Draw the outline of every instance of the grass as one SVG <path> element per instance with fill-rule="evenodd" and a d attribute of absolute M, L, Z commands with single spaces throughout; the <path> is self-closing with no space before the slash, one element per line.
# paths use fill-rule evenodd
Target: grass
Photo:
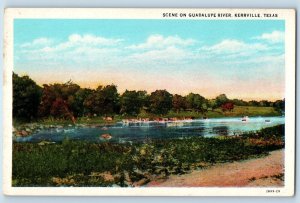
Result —
<path fill-rule="evenodd" d="M 61 143 L 41 145 L 37 143 L 13 143 L 13 169 L 12 178 L 13 186 L 119 186 L 123 187 L 130 186 L 139 186 L 145 184 L 153 179 L 161 178 L 165 178 L 172 174 L 183 174 L 188 172 L 193 169 L 206 167 L 212 164 L 223 162 L 229 162 L 252 158 L 266 155 L 269 151 L 282 148 L 284 147 L 284 125 L 281 125 L 264 129 L 258 132 L 251 132 L 238 137 L 226 137 L 212 138 L 196 137 L 192 136 L 181 139 L 172 139 L 150 140 L 144 143 L 123 144 L 111 143 L 95 143 L 80 141 L 75 141 L 65 140 Z"/>
<path fill-rule="evenodd" d="M 162 116 L 165 117 L 190 117 L 201 118 L 205 115 L 209 118 L 231 117 L 254 116 L 281 116 L 281 113 L 276 111 L 273 107 L 266 107 L 246 106 L 235 106 L 233 110 L 224 112 L 219 108 L 213 110 L 210 110 L 203 114 L 199 112 L 191 111 L 183 111 L 176 113 L 178 112 L 171 111 L 167 114 Z M 156 115 L 151 114 L 143 112 L 138 116 L 143 118 L 147 117 L 150 118 L 154 118 L 158 116 Z"/>
<path fill-rule="evenodd" d="M 208 111 L 207 115 L 209 118 L 220 117 L 237 117 L 248 116 L 252 117 L 257 116 L 280 116 L 282 115 L 278 112 L 272 107 L 264 107 L 246 106 L 234 106 L 236 107 L 232 110 L 234 111 L 221 112 L 223 111 L 221 109 L 217 109 L 213 111 Z"/>
<path fill-rule="evenodd" d="M 77 118 L 76 123 L 79 124 L 101 124 L 112 123 L 117 122 L 122 120 L 122 116 L 116 116 L 114 117 L 114 121 L 105 121 L 101 115 L 101 117 L 97 116 L 98 117 L 81 117 Z M 46 118 L 46 119 L 39 120 L 38 123 L 46 125 L 64 125 L 73 124 L 71 120 L 59 119 L 50 118 Z"/>

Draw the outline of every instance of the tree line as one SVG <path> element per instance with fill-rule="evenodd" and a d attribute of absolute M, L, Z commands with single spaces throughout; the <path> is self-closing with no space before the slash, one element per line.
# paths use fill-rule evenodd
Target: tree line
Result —
<path fill-rule="evenodd" d="M 235 105 L 240 106 L 250 106 L 273 107 L 278 111 L 284 113 L 284 100 L 278 100 L 274 102 L 265 100 L 259 101 L 245 101 L 238 99 L 228 99 L 225 94 L 221 94 L 213 99 L 207 99 L 199 94 L 191 93 L 185 96 L 170 93 L 166 90 L 157 90 L 149 94 L 145 91 L 126 90 L 122 95 L 117 90 L 117 86 L 113 84 L 105 86 L 99 86 L 95 89 L 86 88 L 82 88 L 78 85 L 70 81 L 60 84 L 45 84 L 41 87 L 28 76 L 19 76 L 13 72 L 13 119 L 28 121 L 36 119 L 51 117 L 62 119 L 72 119 L 74 122 L 77 117 L 90 116 L 104 116 L 111 115 L 136 116 L 142 111 L 159 115 L 167 114 L 171 110 L 176 112 L 187 111 L 194 111 L 202 113 L 220 108 L 224 111 L 231 111 Z"/>

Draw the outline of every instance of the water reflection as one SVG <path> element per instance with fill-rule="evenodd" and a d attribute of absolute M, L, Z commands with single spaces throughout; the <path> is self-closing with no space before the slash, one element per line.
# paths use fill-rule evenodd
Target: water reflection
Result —
<path fill-rule="evenodd" d="M 266 127 L 269 127 L 284 123 L 285 121 L 284 117 L 252 117 L 246 122 L 241 121 L 241 118 L 219 118 L 203 120 L 203 119 L 189 121 L 169 122 L 150 122 L 128 123 L 125 124 L 121 122 L 114 125 L 106 126 L 79 126 L 56 129 L 50 129 L 42 130 L 28 137 L 18 137 L 14 139 L 19 142 L 39 142 L 43 140 L 58 142 L 66 138 L 77 140 L 87 140 L 95 142 L 101 142 L 105 141 L 101 136 L 104 134 L 108 134 L 112 136 L 109 142 L 128 142 L 143 141 L 160 138 L 163 139 L 187 137 L 188 136 L 204 136 L 209 137 L 213 136 L 226 135 L 230 136 L 240 134 L 244 132 L 259 130 Z"/>
<path fill-rule="evenodd" d="M 229 127 L 225 126 L 216 126 L 218 127 L 213 127 L 212 130 L 213 134 L 220 135 L 229 135 Z"/>

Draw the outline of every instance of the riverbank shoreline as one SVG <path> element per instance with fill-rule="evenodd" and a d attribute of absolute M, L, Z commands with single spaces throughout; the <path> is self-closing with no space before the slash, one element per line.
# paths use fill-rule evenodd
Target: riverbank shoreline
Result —
<path fill-rule="evenodd" d="M 247 120 L 245 120 L 241 117 L 226 117 L 218 118 L 220 117 L 212 118 L 205 118 L 183 117 L 184 118 L 178 117 L 173 117 L 169 118 L 165 117 L 158 117 L 154 119 L 121 119 L 119 118 L 111 120 L 106 120 L 103 118 L 97 118 L 91 119 L 87 118 L 83 119 L 81 118 L 78 123 L 69 123 L 64 120 L 60 121 L 55 120 L 50 122 L 48 121 L 34 122 L 30 123 L 16 124 L 13 125 L 13 137 L 26 137 L 36 133 L 40 131 L 51 129 L 56 129 L 58 130 L 66 128 L 86 128 L 84 127 L 95 128 L 107 129 L 110 127 L 119 123 L 123 124 L 124 126 L 135 125 L 146 125 L 155 123 L 168 125 L 168 127 L 173 126 L 180 126 L 185 123 L 200 122 L 198 121 L 205 122 L 216 121 L 220 119 L 229 119 L 233 122 L 241 122 L 246 123 L 251 122 L 251 119 L 259 119 L 263 122 L 270 123 L 272 122 L 271 117 L 266 116 L 262 117 L 247 117 Z M 277 117 L 272 118 L 279 118 L 279 116 L 275 116 Z"/>
<path fill-rule="evenodd" d="M 147 184 L 146 187 L 273 187 L 277 186 L 279 187 L 284 186 L 284 148 L 279 150 L 271 151 L 269 155 L 263 157 L 250 159 L 246 160 L 229 163 L 219 163 L 209 167 L 198 170 L 194 170 L 187 174 L 179 175 L 171 175 L 166 179 L 154 180 Z"/>
<path fill-rule="evenodd" d="M 241 118 L 245 116 L 252 117 L 276 117 L 283 116 L 272 107 L 241 106 L 235 106 L 235 108 L 231 111 L 224 112 L 219 108 L 205 112 L 187 111 L 183 111 L 177 112 L 171 111 L 163 115 L 159 115 L 143 111 L 139 114 L 135 116 L 123 115 L 110 115 L 102 116 L 98 115 L 89 117 L 78 117 L 74 123 L 72 120 L 52 118 L 51 117 L 37 120 L 29 122 L 23 122 L 16 120 L 13 121 L 14 135 L 19 136 L 28 136 L 39 130 L 49 128 L 57 128 L 77 126 L 98 127 L 113 125 L 118 122 L 127 121 L 131 120 L 135 122 L 144 121 L 158 121 L 163 122 L 171 120 L 199 119 L 207 118 L 209 119 L 220 118 Z"/>

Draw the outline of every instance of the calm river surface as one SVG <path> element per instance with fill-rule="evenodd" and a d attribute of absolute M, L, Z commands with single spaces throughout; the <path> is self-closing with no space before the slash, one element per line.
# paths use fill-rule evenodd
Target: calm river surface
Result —
<path fill-rule="evenodd" d="M 74 140 L 86 140 L 98 142 L 106 141 L 100 136 L 104 134 L 109 134 L 113 137 L 108 141 L 113 142 L 121 142 L 143 141 L 148 139 L 165 138 L 177 138 L 191 136 L 202 136 L 209 137 L 221 135 L 234 135 L 246 132 L 259 130 L 263 128 L 285 123 L 285 117 L 251 117 L 246 121 L 242 121 L 242 118 L 238 118 L 217 118 L 202 120 L 204 119 L 198 119 L 190 121 L 167 122 L 163 123 L 154 122 L 140 123 L 133 123 L 125 124 L 121 122 L 117 124 L 98 127 L 92 126 L 77 126 L 61 128 L 56 128 L 41 130 L 30 136 L 26 137 L 16 137 L 14 141 L 21 142 L 39 142 L 43 140 L 57 142 L 66 138 Z"/>

